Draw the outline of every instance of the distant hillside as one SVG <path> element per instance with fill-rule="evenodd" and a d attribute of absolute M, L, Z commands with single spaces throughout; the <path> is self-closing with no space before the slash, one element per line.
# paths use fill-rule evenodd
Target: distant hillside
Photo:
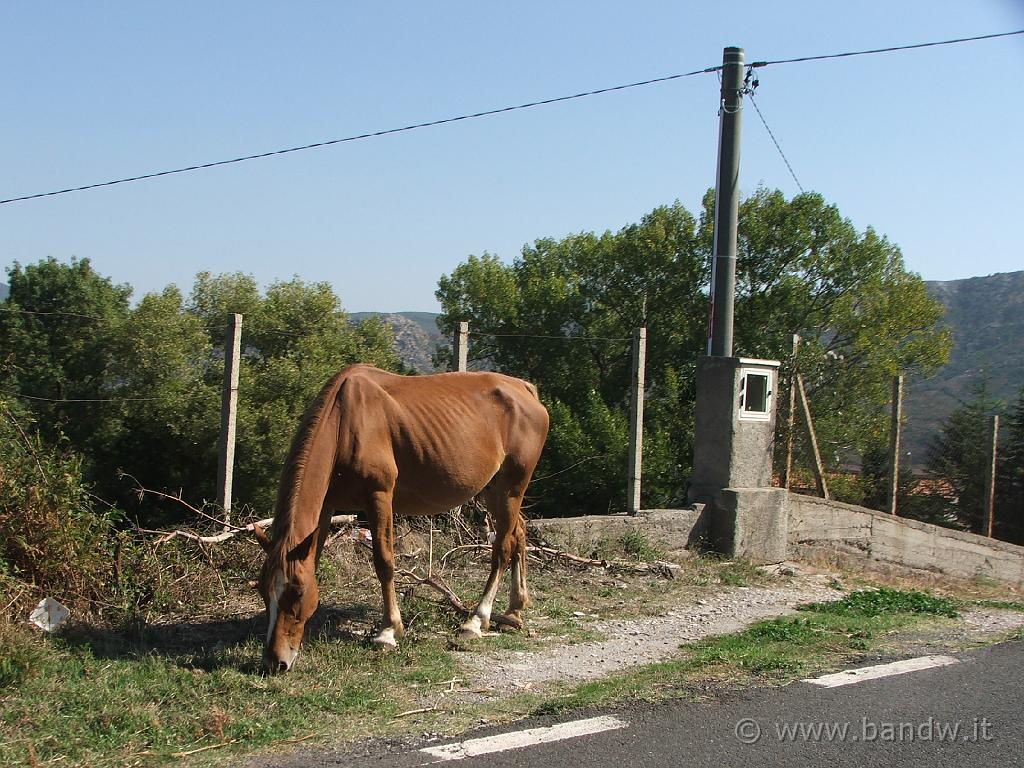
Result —
<path fill-rule="evenodd" d="M 437 313 L 421 312 L 382 313 L 374 312 L 360 312 L 349 314 L 351 322 L 357 323 L 370 317 L 379 316 L 392 327 L 396 338 L 396 347 L 399 357 L 405 365 L 419 373 L 431 373 L 435 371 L 432 360 L 432 355 L 442 338 L 436 323 Z"/>
<path fill-rule="evenodd" d="M 949 281 L 925 282 L 930 295 L 942 302 L 946 309 L 944 321 L 952 330 L 954 342 L 950 362 L 931 379 L 910 382 L 906 406 L 907 418 L 907 448 L 913 452 L 915 466 L 919 464 L 918 455 L 923 462 L 926 445 L 948 415 L 963 400 L 970 399 L 976 386 L 987 376 L 990 394 L 1006 402 L 1013 402 L 1024 383 L 1024 271 Z"/>
<path fill-rule="evenodd" d="M 6 300 L 9 295 L 9 286 L 0 282 L 0 301 Z"/>

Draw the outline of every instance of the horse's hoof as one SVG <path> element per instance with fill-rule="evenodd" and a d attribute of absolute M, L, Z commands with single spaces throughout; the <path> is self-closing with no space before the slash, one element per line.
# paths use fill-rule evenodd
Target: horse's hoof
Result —
<path fill-rule="evenodd" d="M 522 619 L 516 615 L 506 614 L 500 617 L 500 621 L 494 621 L 497 626 L 499 632 L 515 632 L 522 631 L 524 625 Z"/>
<path fill-rule="evenodd" d="M 458 644 L 471 643 L 482 638 L 482 634 L 481 628 L 483 624 L 478 616 L 472 616 L 466 623 L 461 626 L 457 634 L 456 640 Z"/>
<path fill-rule="evenodd" d="M 371 642 L 379 647 L 387 649 L 393 649 L 398 647 L 398 643 L 396 639 L 394 629 L 389 627 L 381 631 L 376 637 L 372 638 Z"/>

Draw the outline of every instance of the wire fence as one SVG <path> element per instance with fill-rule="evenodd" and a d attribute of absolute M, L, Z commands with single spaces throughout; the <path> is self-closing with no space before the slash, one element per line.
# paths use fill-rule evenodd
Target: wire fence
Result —
<path fill-rule="evenodd" d="M 891 403 L 878 417 L 883 427 L 868 447 L 852 447 L 831 439 L 827 419 L 818 418 L 816 405 L 825 410 L 831 403 L 811 390 L 805 407 L 798 397 L 791 400 L 793 410 L 781 405 L 776 432 L 776 484 L 798 492 L 818 495 L 917 520 L 1024 544 L 1024 395 L 1010 391 L 990 393 L 988 379 L 982 371 L 972 376 L 958 378 L 955 391 L 921 379 L 898 377 L 893 381 Z M 788 461 L 793 466 L 789 473 L 784 470 Z"/>

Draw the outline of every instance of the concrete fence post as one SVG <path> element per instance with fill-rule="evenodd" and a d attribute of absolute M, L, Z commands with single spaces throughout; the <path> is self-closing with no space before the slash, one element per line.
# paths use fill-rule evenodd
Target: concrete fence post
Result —
<path fill-rule="evenodd" d="M 641 505 L 643 429 L 646 352 L 646 328 L 641 327 L 634 329 L 632 347 L 632 364 L 627 484 L 627 512 L 631 515 L 638 515 Z"/>
<path fill-rule="evenodd" d="M 463 372 L 468 371 L 468 347 L 469 325 L 468 321 L 460 321 L 454 333 L 452 353 L 451 370 Z"/>
<path fill-rule="evenodd" d="M 893 378 L 892 403 L 889 452 L 890 456 L 889 470 L 890 468 L 889 485 L 888 512 L 893 515 L 897 515 L 897 505 L 899 482 L 901 439 L 904 384 L 904 376 L 901 374 Z"/>
<path fill-rule="evenodd" d="M 217 486 L 217 501 L 224 514 L 225 529 L 229 528 L 232 499 L 233 471 L 235 448 L 237 396 L 239 378 L 242 314 L 231 314 L 228 319 L 224 351 L 224 380 L 223 384 Z"/>

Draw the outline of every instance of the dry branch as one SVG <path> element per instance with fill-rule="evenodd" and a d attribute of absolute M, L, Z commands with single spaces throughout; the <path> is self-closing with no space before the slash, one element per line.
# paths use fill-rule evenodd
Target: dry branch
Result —
<path fill-rule="evenodd" d="M 243 533 L 252 533 L 255 526 L 265 529 L 272 524 L 274 518 L 266 518 L 240 527 L 232 525 L 232 530 L 225 531 L 214 535 L 204 536 L 185 530 L 176 530 L 168 532 L 156 541 L 158 545 L 175 538 L 182 538 L 204 544 L 214 544 L 223 542 Z M 350 514 L 345 515 L 334 515 L 330 520 L 331 526 L 356 523 L 357 516 Z"/>
<path fill-rule="evenodd" d="M 438 576 L 421 577 L 411 571 L 402 570 L 397 573 L 411 580 L 414 584 L 428 586 L 439 592 L 459 613 L 468 616 L 473 610 L 466 606 L 448 585 Z M 517 629 L 522 629 L 521 625 L 514 620 L 500 614 L 492 614 L 490 618 L 491 622 Z"/>
<path fill-rule="evenodd" d="M 527 554 L 540 554 L 550 558 L 585 567 L 598 567 L 607 570 L 616 570 L 643 573 L 651 572 L 672 579 L 675 571 L 679 569 L 678 565 L 662 561 L 655 561 L 648 563 L 617 560 L 602 560 L 578 556 L 551 547 L 541 546 L 527 546 Z M 440 559 L 443 564 L 448 557 L 460 551 L 481 550 L 490 550 L 491 544 L 477 544 L 459 545 L 447 551 Z"/>
<path fill-rule="evenodd" d="M 135 489 L 140 498 L 148 494 L 180 504 L 195 514 L 225 528 L 221 533 L 205 536 L 187 530 L 177 529 L 169 532 L 141 530 L 147 533 L 157 533 L 164 534 L 156 541 L 158 545 L 176 538 L 182 538 L 202 544 L 214 544 L 221 543 L 243 533 L 252 533 L 256 526 L 264 530 L 272 524 L 274 518 L 267 518 L 239 526 L 213 516 L 185 501 L 180 493 L 176 495 L 146 488 L 133 476 L 122 471 L 118 476 L 129 478 L 135 485 Z M 330 526 L 356 523 L 357 516 L 353 514 L 331 516 Z"/>

